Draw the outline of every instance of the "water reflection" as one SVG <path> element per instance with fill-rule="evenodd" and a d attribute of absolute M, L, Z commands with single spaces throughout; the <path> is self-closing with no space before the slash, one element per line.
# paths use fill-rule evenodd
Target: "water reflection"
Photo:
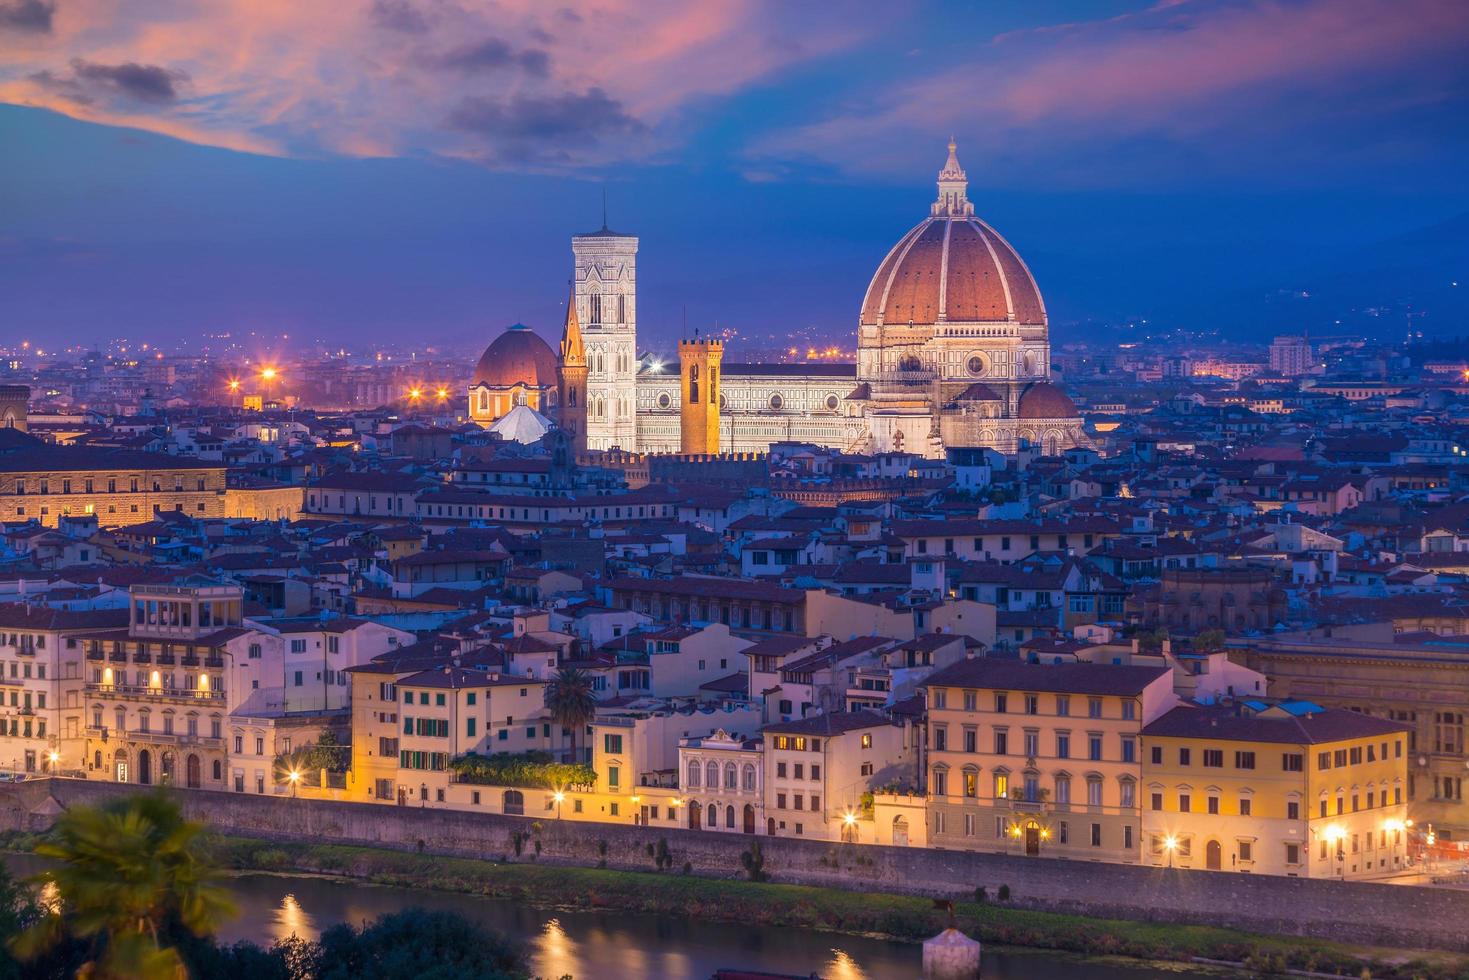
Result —
<path fill-rule="evenodd" d="M 832 950 L 832 956 L 821 975 L 829 980 L 867 980 L 868 975 L 861 967 L 856 960 L 842 949 L 837 948 Z"/>
<path fill-rule="evenodd" d="M 273 941 L 287 939 L 294 936 L 310 940 L 318 937 L 318 930 L 313 917 L 305 911 L 294 893 L 287 892 L 273 912 L 269 928 L 269 938 Z"/>
<path fill-rule="evenodd" d="M 551 979 L 570 974 L 577 980 L 705 980 L 719 968 L 737 967 L 803 976 L 814 973 L 830 980 L 881 980 L 916 976 L 922 955 L 918 946 L 859 936 L 836 936 L 787 928 L 725 924 L 687 917 L 615 912 L 539 910 L 512 901 L 327 879 L 242 876 L 226 882 L 240 913 L 221 927 L 220 938 L 227 943 L 242 939 L 266 944 L 293 934 L 314 940 L 325 927 L 342 921 L 357 926 L 411 906 L 458 912 L 526 943 L 532 972 Z M 1178 980 L 1176 971 L 1081 961 L 1045 953 L 985 950 L 984 980 Z M 31 856 L 7 855 L 4 860 L 18 876 L 42 870 L 49 863 Z"/>
<path fill-rule="evenodd" d="M 545 925 L 533 943 L 533 956 L 540 972 L 551 977 L 574 976 L 582 975 L 583 971 L 577 951 L 577 943 L 569 939 L 558 918 L 551 918 Z"/>

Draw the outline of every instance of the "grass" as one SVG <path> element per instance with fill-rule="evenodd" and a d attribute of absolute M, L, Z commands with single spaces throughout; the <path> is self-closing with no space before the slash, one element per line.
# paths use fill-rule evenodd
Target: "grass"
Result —
<path fill-rule="evenodd" d="M 243 871 L 306 872 L 345 876 L 393 886 L 424 888 L 517 900 L 532 905 L 593 910 L 619 910 L 694 917 L 706 920 L 890 937 L 911 942 L 926 939 L 948 925 L 948 915 L 923 898 L 805 886 L 708 879 L 671 872 L 638 872 L 444 857 L 354 846 L 266 841 L 235 837 L 212 838 L 213 857 L 223 866 Z M 983 942 L 1083 954 L 1188 963 L 1198 958 L 1241 964 L 1253 974 L 1281 973 L 1288 969 L 1384 980 L 1451 980 L 1469 977 L 1469 957 L 1448 953 L 1424 953 L 1356 946 L 1299 937 L 1269 936 L 1207 926 L 1100 919 L 1016 908 L 993 901 L 955 903 L 957 926 Z M 29 850 L 35 839 L 27 835 L 0 836 L 0 848 Z"/>

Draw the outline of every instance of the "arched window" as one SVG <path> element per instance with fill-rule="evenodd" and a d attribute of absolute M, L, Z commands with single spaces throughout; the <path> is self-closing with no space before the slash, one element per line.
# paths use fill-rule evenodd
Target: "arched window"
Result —
<path fill-rule="evenodd" d="M 511 815 L 524 815 L 524 798 L 521 790 L 505 790 L 502 796 L 502 812 Z"/>
<path fill-rule="evenodd" d="M 1087 804 L 1090 806 L 1101 806 L 1103 797 L 1103 782 L 1100 776 L 1088 776 L 1086 781 L 1087 783 Z"/>
<path fill-rule="evenodd" d="M 1071 779 L 1069 775 L 1056 775 L 1054 785 L 1055 803 L 1060 804 L 1069 804 L 1071 801 Z"/>
<path fill-rule="evenodd" d="M 746 791 L 754 791 L 756 788 L 756 771 L 754 766 L 750 764 L 746 764 L 743 768 L 743 781 L 742 788 Z"/>
<path fill-rule="evenodd" d="M 725 812 L 726 818 L 726 827 L 731 830 L 735 829 L 736 825 L 735 811 L 733 805 L 728 805 Z"/>
<path fill-rule="evenodd" d="M 724 788 L 728 790 L 734 790 L 738 788 L 738 773 L 736 765 L 732 762 L 727 762 L 724 768 Z"/>
<path fill-rule="evenodd" d="M 1124 808 L 1130 808 L 1136 805 L 1136 782 L 1130 778 L 1123 778 L 1120 782 L 1120 806 Z"/>
<path fill-rule="evenodd" d="M 963 796 L 971 798 L 977 798 L 978 792 L 978 780 L 979 772 L 977 768 L 972 766 L 966 766 L 963 770 Z"/>
<path fill-rule="evenodd" d="M 687 781 L 688 787 L 699 787 L 701 784 L 701 767 L 698 761 L 691 761 L 688 764 Z"/>
<path fill-rule="evenodd" d="M 706 764 L 706 787 L 712 790 L 718 790 L 720 785 L 719 768 L 718 763 L 711 761 Z"/>

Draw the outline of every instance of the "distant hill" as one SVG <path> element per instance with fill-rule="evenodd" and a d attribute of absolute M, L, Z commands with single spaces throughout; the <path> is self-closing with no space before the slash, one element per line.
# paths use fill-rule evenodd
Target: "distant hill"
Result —
<path fill-rule="evenodd" d="M 1265 283 L 1223 298 L 1214 311 L 1239 324 L 1254 339 L 1263 339 L 1275 333 L 1308 331 L 1319 334 L 1358 333 L 1381 339 L 1403 338 L 1411 328 L 1428 336 L 1469 335 L 1469 216 L 1468 212 L 1445 221 L 1348 252 L 1273 283 Z"/>

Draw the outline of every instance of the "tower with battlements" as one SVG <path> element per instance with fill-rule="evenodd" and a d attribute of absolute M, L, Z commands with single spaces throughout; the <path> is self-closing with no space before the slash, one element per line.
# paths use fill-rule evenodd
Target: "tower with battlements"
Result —
<path fill-rule="evenodd" d="M 679 342 L 681 385 L 681 451 L 685 453 L 716 454 L 720 451 L 720 378 L 723 344 L 718 340 L 696 340 Z"/>

